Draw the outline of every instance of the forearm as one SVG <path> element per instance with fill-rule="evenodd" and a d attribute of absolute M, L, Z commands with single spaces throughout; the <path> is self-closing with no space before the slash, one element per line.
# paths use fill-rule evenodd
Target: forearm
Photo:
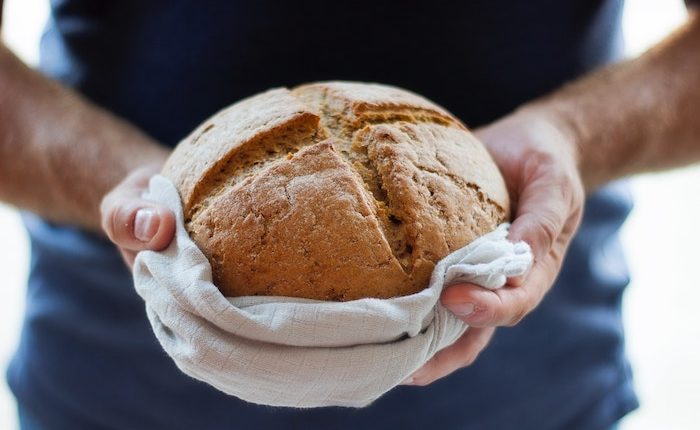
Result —
<path fill-rule="evenodd" d="M 99 205 L 101 198 L 130 171 L 141 165 L 162 161 L 167 157 L 168 151 L 132 126 L 90 103 L 78 95 L 28 68 L 0 43 L 0 199 L 22 208 L 31 210 L 53 221 L 78 225 L 98 231 L 100 226 Z"/>
<path fill-rule="evenodd" d="M 585 186 L 589 191 L 606 182 L 626 175 L 690 164 L 700 160 L 700 21 L 696 12 L 681 29 L 651 50 L 638 58 L 609 67 L 568 85 L 551 95 L 523 107 L 520 112 L 549 115 L 569 135 L 578 148 L 580 169 Z"/>

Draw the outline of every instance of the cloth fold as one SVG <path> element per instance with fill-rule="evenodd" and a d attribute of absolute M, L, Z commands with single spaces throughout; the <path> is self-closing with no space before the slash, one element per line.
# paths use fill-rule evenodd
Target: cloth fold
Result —
<path fill-rule="evenodd" d="M 364 407 L 393 388 L 429 360 L 435 353 L 456 341 L 468 327 L 438 302 L 443 285 L 457 282 L 470 282 L 492 289 L 503 287 L 507 277 L 524 275 L 532 263 L 532 255 L 527 244 L 507 242 L 507 223 L 442 259 L 435 267 L 429 286 L 416 294 L 388 299 L 363 299 L 346 302 L 331 302 L 283 297 L 224 297 L 212 282 L 212 270 L 206 258 L 189 237 L 184 227 L 181 203 L 175 186 L 166 178 L 156 174 L 151 180 L 145 198 L 165 204 L 176 213 L 176 237 L 164 251 L 142 251 L 137 255 L 134 266 L 135 291 L 144 299 L 148 317 L 159 343 L 183 372 L 207 383 L 226 393 L 253 403 L 303 408 L 329 406 Z"/>

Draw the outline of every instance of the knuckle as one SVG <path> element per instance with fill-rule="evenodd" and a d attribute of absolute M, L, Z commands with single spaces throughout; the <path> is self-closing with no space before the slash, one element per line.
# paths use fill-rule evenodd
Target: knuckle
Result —
<path fill-rule="evenodd" d="M 477 309 L 478 315 L 477 313 L 478 321 L 481 323 L 478 325 L 486 325 L 493 324 L 500 319 L 499 310 L 501 306 L 496 306 L 489 304 L 481 304 Z"/>
<path fill-rule="evenodd" d="M 529 312 L 529 309 L 528 309 L 524 307 L 518 309 L 516 313 L 506 322 L 505 326 L 510 327 L 512 327 L 516 325 L 522 321 Z"/>
<path fill-rule="evenodd" d="M 518 314 L 514 316 L 503 325 L 506 327 L 513 327 L 517 325 L 524 318 L 524 314 Z"/>
<path fill-rule="evenodd" d="M 539 288 L 530 289 L 530 293 L 522 293 L 524 294 L 521 298 L 517 307 L 515 307 L 514 311 L 507 320 L 505 326 L 512 327 L 518 324 L 531 312 L 537 307 L 543 296 Z M 534 287 L 532 284 L 530 287 Z"/>
<path fill-rule="evenodd" d="M 534 233 L 538 239 L 536 243 L 540 245 L 543 251 L 549 250 L 554 244 L 559 233 L 559 228 L 558 223 L 548 216 L 545 216 L 540 218 L 538 222 L 535 224 Z"/>

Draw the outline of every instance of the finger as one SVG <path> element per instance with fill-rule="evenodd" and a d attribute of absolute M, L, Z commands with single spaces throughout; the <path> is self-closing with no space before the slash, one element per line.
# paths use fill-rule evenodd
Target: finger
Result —
<path fill-rule="evenodd" d="M 553 247 L 562 231 L 572 210 L 569 186 L 561 180 L 553 178 L 539 178 L 524 188 L 519 197 L 519 202 L 516 216 L 509 230 L 509 239 L 514 242 L 523 240 L 530 245 L 536 262 L 545 257 Z"/>
<path fill-rule="evenodd" d="M 102 207 L 102 225 L 109 238 L 120 247 L 130 251 L 151 250 L 160 250 L 168 246 L 174 236 L 175 230 L 175 218 L 173 212 L 163 205 L 146 200 L 133 198 L 130 190 L 124 190 L 124 197 L 119 194 L 110 196 L 104 200 Z"/>
<path fill-rule="evenodd" d="M 446 376 L 458 369 L 470 365 L 475 361 L 481 351 L 486 347 L 494 332 L 494 328 L 469 328 L 465 334 L 461 337 L 452 345 L 436 353 L 428 362 L 405 381 L 401 384 L 406 385 L 428 385 L 436 380 Z"/>
<path fill-rule="evenodd" d="M 459 284 L 446 287 L 443 291 L 441 297 L 441 303 L 456 315 L 460 319 L 473 327 L 512 326 L 519 322 L 538 305 L 553 282 L 557 272 L 559 253 L 552 251 L 546 258 L 535 264 L 520 286 L 508 285 L 498 290 L 489 290 L 479 286 L 470 284 Z"/>

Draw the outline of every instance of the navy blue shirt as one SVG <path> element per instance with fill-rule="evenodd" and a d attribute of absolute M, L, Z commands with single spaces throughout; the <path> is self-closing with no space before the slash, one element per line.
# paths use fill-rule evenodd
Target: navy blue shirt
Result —
<path fill-rule="evenodd" d="M 628 364 L 624 356 L 619 300 L 629 278 L 616 233 L 632 205 L 623 184 L 609 186 L 589 198 L 582 227 L 572 244 L 557 283 L 535 312 L 514 328 L 501 328 L 476 363 L 426 387 L 398 387 L 365 409 L 326 408 L 310 410 L 276 409 L 247 404 L 180 373 L 157 343 L 147 321 L 142 300 L 134 292 L 131 277 L 114 246 L 101 237 L 24 214 L 32 248 L 26 315 L 21 342 L 8 371 L 8 381 L 20 404 L 35 420 L 53 429 L 218 429 L 222 428 L 377 429 L 395 428 L 414 429 L 598 429 L 607 427 L 636 406 Z M 170 147 L 213 112 L 241 98 L 272 87 L 328 79 L 375 81 L 405 87 L 440 103 L 471 126 L 480 126 L 592 69 L 616 59 L 620 52 L 620 20 L 622 0 L 434 1 L 283 1 L 126 0 L 110 2 L 91 0 L 53 0 L 51 18 L 41 44 L 41 70 L 130 121 Z"/>

